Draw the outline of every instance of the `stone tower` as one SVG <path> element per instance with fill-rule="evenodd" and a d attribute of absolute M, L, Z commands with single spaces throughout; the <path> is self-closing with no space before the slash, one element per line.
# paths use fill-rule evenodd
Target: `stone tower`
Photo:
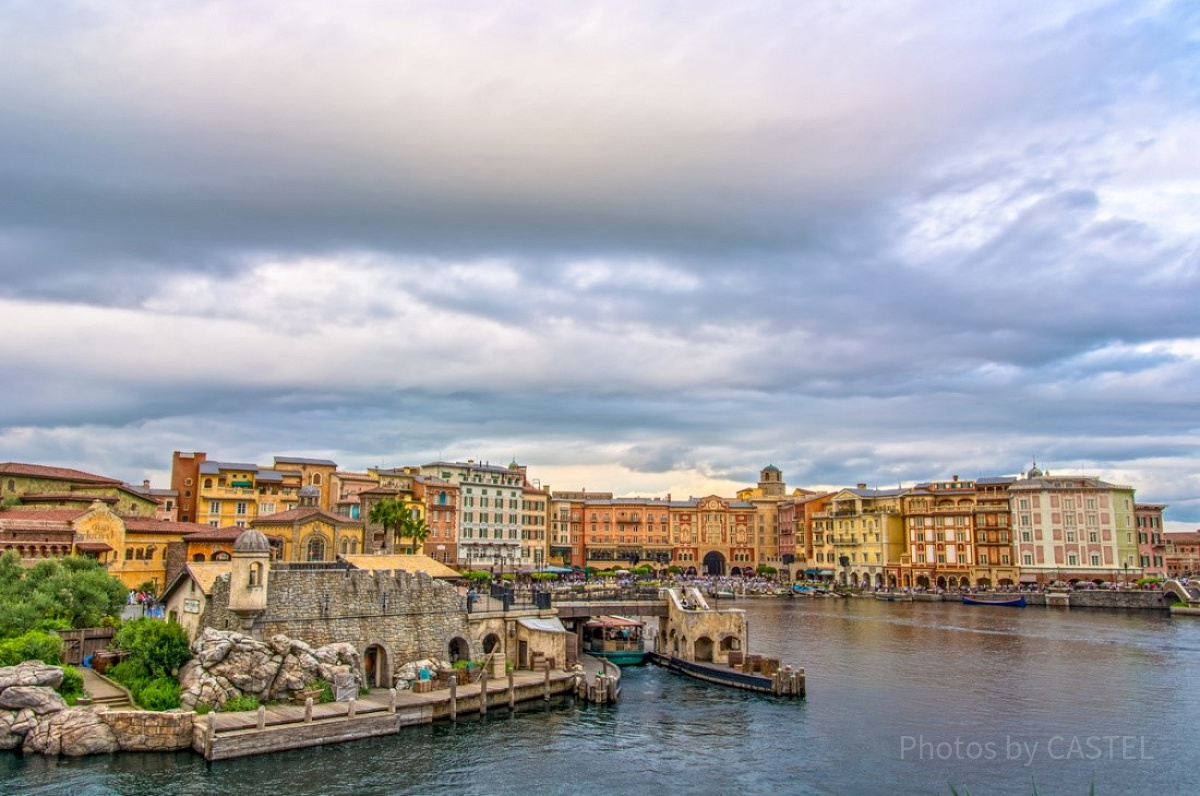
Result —
<path fill-rule="evenodd" d="M 773 465 L 769 465 L 760 471 L 760 479 L 758 486 L 762 497 L 773 498 L 781 498 L 785 496 L 786 487 L 782 478 L 782 472 Z"/>
<path fill-rule="evenodd" d="M 266 608 L 270 563 L 270 545 L 266 536 L 256 529 L 247 529 L 237 536 L 233 547 L 229 604 L 229 609 L 241 619 L 242 631 L 254 636 L 253 627 L 256 620 Z"/>

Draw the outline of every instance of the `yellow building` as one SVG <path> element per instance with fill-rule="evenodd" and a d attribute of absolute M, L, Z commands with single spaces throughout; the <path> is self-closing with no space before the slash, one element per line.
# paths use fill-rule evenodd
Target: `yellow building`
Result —
<path fill-rule="evenodd" d="M 0 500 L 7 504 L 31 508 L 62 509 L 87 509 L 95 500 L 101 500 L 118 513 L 124 515 L 154 517 L 159 507 L 155 499 L 118 480 L 68 468 L 22 463 L 6 462 L 0 464 Z"/>
<path fill-rule="evenodd" d="M 301 506 L 254 520 L 250 526 L 268 536 L 282 539 L 282 560 L 286 562 L 330 562 L 340 555 L 354 555 L 367 552 L 364 522 L 325 511 L 316 505 L 320 493 L 312 486 L 306 486 L 299 491 Z"/>
<path fill-rule="evenodd" d="M 755 508 L 755 516 L 748 531 L 752 544 L 755 548 L 755 564 L 769 566 L 778 570 L 785 567 L 780 548 L 779 502 L 786 497 L 786 488 L 781 471 L 773 465 L 769 465 L 760 471 L 760 479 L 756 487 L 739 490 L 736 497 L 739 501 L 751 503 Z"/>
<path fill-rule="evenodd" d="M 830 497 L 823 510 L 813 514 L 813 548 L 817 569 L 823 573 L 833 572 L 832 577 L 839 583 L 857 586 L 878 587 L 895 585 L 887 580 L 887 566 L 898 563 L 904 551 L 904 540 L 900 501 L 904 491 L 900 489 L 883 490 L 867 488 L 864 483 L 855 488 L 841 490 Z"/>

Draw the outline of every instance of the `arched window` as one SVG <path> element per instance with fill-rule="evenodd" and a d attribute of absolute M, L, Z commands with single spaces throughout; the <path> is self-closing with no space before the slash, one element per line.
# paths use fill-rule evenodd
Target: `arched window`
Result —
<path fill-rule="evenodd" d="M 213 483 L 211 478 L 206 478 L 204 481 L 204 488 L 208 489 L 212 487 L 212 483 Z"/>
<path fill-rule="evenodd" d="M 197 553 L 193 555 L 192 561 L 197 562 L 205 562 L 205 555 L 202 553 Z"/>
<path fill-rule="evenodd" d="M 445 492 L 441 492 L 439 495 L 439 505 L 446 505 L 447 497 Z M 11 484 L 12 483 L 10 480 L 10 490 L 12 489 Z"/>
<path fill-rule="evenodd" d="M 214 561 L 228 561 L 231 557 L 229 553 L 225 551 L 218 551 L 213 554 L 212 559 Z"/>
<path fill-rule="evenodd" d="M 15 490 L 15 480 L 10 478 L 7 482 L 7 490 L 11 492 Z M 444 501 L 444 492 L 443 494 L 443 503 Z"/>
<path fill-rule="evenodd" d="M 322 482 L 321 480 L 321 476 L 318 472 L 311 475 L 311 484 L 315 486 L 320 486 Z"/>
<path fill-rule="evenodd" d="M 347 539 L 343 539 L 340 547 L 342 555 L 346 555 L 349 551 L 349 542 Z"/>
<path fill-rule="evenodd" d="M 306 560 L 311 561 L 321 561 L 325 559 L 325 542 L 321 537 L 315 536 L 310 539 L 306 546 Z"/>

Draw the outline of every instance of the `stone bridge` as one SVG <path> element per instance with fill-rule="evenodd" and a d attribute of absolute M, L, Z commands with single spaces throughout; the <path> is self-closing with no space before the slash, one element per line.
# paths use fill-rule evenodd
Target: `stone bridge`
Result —
<path fill-rule="evenodd" d="M 605 615 L 615 615 L 637 617 L 665 617 L 668 613 L 667 598 L 657 589 L 619 588 L 615 589 L 592 590 L 578 593 L 555 593 L 551 604 L 562 620 L 581 619 Z"/>

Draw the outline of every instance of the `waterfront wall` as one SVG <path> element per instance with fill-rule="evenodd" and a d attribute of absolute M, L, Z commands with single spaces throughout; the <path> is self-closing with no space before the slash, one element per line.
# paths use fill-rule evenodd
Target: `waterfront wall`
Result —
<path fill-rule="evenodd" d="M 354 645 L 366 661 L 368 649 L 375 647 L 380 654 L 371 661 L 388 674 L 406 662 L 425 659 L 447 660 L 450 643 L 457 638 L 470 643 L 465 600 L 453 586 L 420 573 L 350 570 L 294 570 L 271 568 L 266 608 L 253 617 L 249 631 L 257 638 L 268 639 L 280 633 L 316 647 L 345 641 Z M 221 576 L 214 584 L 200 624 L 222 630 L 244 630 L 243 618 L 229 610 L 230 576 Z"/>
<path fill-rule="evenodd" d="M 1042 606 L 1061 607 L 1060 601 L 1065 597 L 1067 606 L 1074 608 L 1098 608 L 1167 611 L 1173 598 L 1163 592 L 1150 590 L 1142 591 L 1137 590 L 1119 591 L 1097 589 L 1095 590 L 1077 590 L 1069 592 L 1029 593 L 1024 594 L 1027 604 L 1033 606 Z"/>

